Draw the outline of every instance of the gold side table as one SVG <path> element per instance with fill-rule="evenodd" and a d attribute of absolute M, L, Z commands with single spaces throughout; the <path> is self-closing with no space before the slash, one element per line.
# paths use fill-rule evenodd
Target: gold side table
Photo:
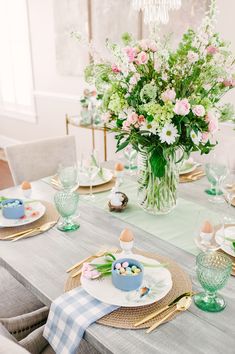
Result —
<path fill-rule="evenodd" d="M 67 113 L 65 117 L 66 127 L 66 135 L 69 135 L 69 127 L 70 125 L 76 127 L 87 129 L 91 131 L 92 137 L 92 148 L 95 149 L 95 131 L 103 131 L 104 151 L 104 161 L 107 161 L 107 129 L 105 124 L 102 126 L 100 126 L 92 124 L 85 125 L 80 123 L 80 117 L 78 116 L 69 116 Z"/>

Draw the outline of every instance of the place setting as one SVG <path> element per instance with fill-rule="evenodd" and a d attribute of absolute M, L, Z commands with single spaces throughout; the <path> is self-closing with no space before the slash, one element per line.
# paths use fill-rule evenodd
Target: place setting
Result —
<path fill-rule="evenodd" d="M 180 183 L 184 183 L 191 182 L 199 180 L 206 175 L 203 168 L 202 167 L 201 163 L 199 163 L 195 162 L 193 158 L 189 158 L 189 159 L 183 161 L 180 166 L 179 177 L 179 179 Z"/>

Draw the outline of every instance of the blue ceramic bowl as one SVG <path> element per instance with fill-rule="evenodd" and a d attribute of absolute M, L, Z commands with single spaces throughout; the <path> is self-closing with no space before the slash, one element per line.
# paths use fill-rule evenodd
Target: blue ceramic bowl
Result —
<path fill-rule="evenodd" d="M 2 202 L 2 214 L 5 218 L 10 219 L 18 219 L 25 215 L 24 203 L 23 202 L 21 199 L 7 199 Z M 16 201 L 20 202 L 16 205 L 12 206 L 12 204 Z"/>
<path fill-rule="evenodd" d="M 122 258 L 124 259 L 119 259 L 115 261 L 112 265 L 112 282 L 115 287 L 121 290 L 126 291 L 130 291 L 138 289 L 141 285 L 143 280 L 143 273 L 144 269 L 141 263 L 136 260 L 129 258 Z M 123 262 L 128 262 L 130 267 L 133 266 L 137 266 L 140 270 L 141 268 L 141 272 L 136 275 L 122 275 L 117 272 L 116 273 L 115 265 L 118 263 L 125 263 Z"/>

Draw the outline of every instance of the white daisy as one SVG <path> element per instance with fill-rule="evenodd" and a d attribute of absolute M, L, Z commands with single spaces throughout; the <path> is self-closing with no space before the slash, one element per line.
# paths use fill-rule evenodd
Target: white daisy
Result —
<path fill-rule="evenodd" d="M 200 141 L 201 143 L 202 138 L 202 134 L 199 130 L 198 133 L 195 133 L 195 132 L 193 129 L 190 134 L 190 136 L 192 140 L 195 145 L 199 145 Z"/>
<path fill-rule="evenodd" d="M 160 139 L 162 143 L 166 142 L 168 145 L 173 144 L 179 135 L 177 129 L 173 124 L 169 123 L 165 125 L 162 130 L 159 134 Z"/>

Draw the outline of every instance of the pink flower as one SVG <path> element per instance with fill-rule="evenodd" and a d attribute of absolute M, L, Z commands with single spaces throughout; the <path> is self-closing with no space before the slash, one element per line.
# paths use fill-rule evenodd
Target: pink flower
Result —
<path fill-rule="evenodd" d="M 156 42 L 152 40 L 152 42 L 151 40 L 149 44 L 149 48 L 152 52 L 156 52 L 157 50 L 157 46 Z"/>
<path fill-rule="evenodd" d="M 125 47 L 124 50 L 128 57 L 129 61 L 130 62 L 134 62 L 135 58 L 137 53 L 136 54 L 136 49 L 132 47 Z"/>
<path fill-rule="evenodd" d="M 145 123 L 146 120 L 144 116 L 143 115 L 139 115 L 138 118 L 138 122 L 140 125 Z"/>
<path fill-rule="evenodd" d="M 198 54 L 197 53 L 193 51 L 189 51 L 187 56 L 189 63 L 192 63 L 190 64 L 197 62 L 199 58 Z"/>
<path fill-rule="evenodd" d="M 130 124 L 126 119 L 123 123 L 122 127 L 124 131 L 130 131 Z"/>
<path fill-rule="evenodd" d="M 206 122 L 208 122 L 208 129 L 209 133 L 214 134 L 218 129 L 218 127 L 219 125 L 217 116 L 214 115 L 213 112 L 209 111 L 206 116 Z"/>
<path fill-rule="evenodd" d="M 187 115 L 190 111 L 190 104 L 187 99 L 183 99 L 181 100 L 177 100 L 174 108 L 174 112 L 178 115 L 182 115 L 183 116 Z"/>
<path fill-rule="evenodd" d="M 137 84 L 137 82 L 138 82 L 140 78 L 140 74 L 139 73 L 135 73 L 130 79 L 130 84 L 133 85 Z"/>
<path fill-rule="evenodd" d="M 174 101 L 176 97 L 176 93 L 174 89 L 168 89 L 161 94 L 161 99 L 165 102 L 169 101 L 173 102 Z"/>
<path fill-rule="evenodd" d="M 115 73 L 120 73 L 121 71 L 116 64 L 112 64 L 112 71 Z"/>
<path fill-rule="evenodd" d="M 149 50 L 153 52 L 156 52 L 157 50 L 157 46 L 155 41 L 154 40 L 144 39 L 140 41 L 139 40 L 139 45 L 142 50 L 145 51 Z"/>
<path fill-rule="evenodd" d="M 219 50 L 218 48 L 212 45 L 209 45 L 206 49 L 208 54 L 212 55 L 216 54 Z"/>
<path fill-rule="evenodd" d="M 235 85 L 235 80 L 233 79 L 227 79 L 223 81 L 223 85 L 226 87 L 231 87 L 229 86 L 234 87 Z"/>
<path fill-rule="evenodd" d="M 137 65 L 142 64 L 146 64 L 148 61 L 149 57 L 147 53 L 143 51 L 139 53 L 137 57 L 137 62 L 136 60 Z"/>
<path fill-rule="evenodd" d="M 205 110 L 204 106 L 200 105 L 197 105 L 193 107 L 192 111 L 195 115 L 199 117 L 203 117 L 205 114 Z"/>
<path fill-rule="evenodd" d="M 202 132 L 202 143 L 206 144 L 208 142 L 209 138 L 209 133 L 208 132 L 204 132 L 203 134 Z"/>
<path fill-rule="evenodd" d="M 138 115 L 134 112 L 132 112 L 132 113 L 128 115 L 127 122 L 128 120 L 129 124 L 136 124 L 138 120 Z"/>

